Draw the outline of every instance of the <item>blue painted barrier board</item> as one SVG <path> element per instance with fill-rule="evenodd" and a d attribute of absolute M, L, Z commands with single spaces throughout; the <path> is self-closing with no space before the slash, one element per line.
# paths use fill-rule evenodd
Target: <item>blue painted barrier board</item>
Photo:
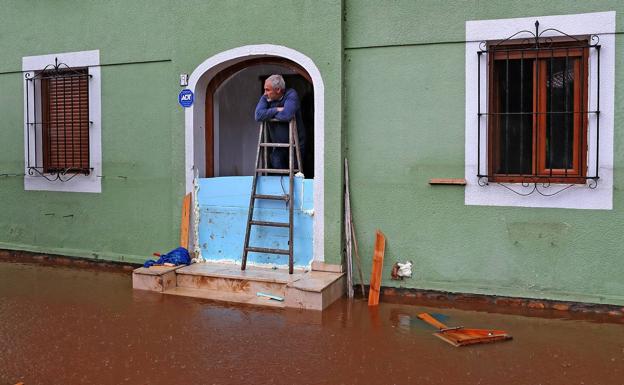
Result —
<path fill-rule="evenodd" d="M 199 239 L 203 258 L 210 260 L 233 260 L 240 264 L 245 234 L 252 180 L 251 176 L 240 177 L 226 177 L 204 178 L 199 180 L 198 200 L 200 208 Z M 313 258 L 313 233 L 312 220 L 313 198 L 313 179 L 295 178 L 294 193 L 294 265 L 300 267 L 309 266 Z M 288 249 L 288 228 L 282 228 L 259 226 L 252 226 L 250 237 L 250 246 L 284 249 Z M 288 222 L 288 210 L 285 201 L 263 200 L 256 200 L 253 219 L 267 221 Z M 257 194 L 281 195 L 288 192 L 289 177 L 265 176 L 258 179 Z M 288 255 L 281 255 L 249 252 L 248 263 L 279 265 L 284 266 L 288 265 Z"/>

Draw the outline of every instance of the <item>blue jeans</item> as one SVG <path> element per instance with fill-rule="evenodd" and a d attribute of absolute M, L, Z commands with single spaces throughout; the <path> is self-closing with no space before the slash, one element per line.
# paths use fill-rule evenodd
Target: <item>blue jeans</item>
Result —
<path fill-rule="evenodd" d="M 274 123 L 269 125 L 269 141 L 273 143 L 289 143 L 289 128 L 288 123 Z M 275 169 L 289 169 L 289 148 L 273 148 L 270 155 L 271 167 Z M 303 160 L 304 154 L 304 147 L 301 135 L 300 133 L 298 140 L 299 139 L 300 154 Z M 293 150 L 293 163 L 295 168 L 297 168 L 296 154 Z"/>

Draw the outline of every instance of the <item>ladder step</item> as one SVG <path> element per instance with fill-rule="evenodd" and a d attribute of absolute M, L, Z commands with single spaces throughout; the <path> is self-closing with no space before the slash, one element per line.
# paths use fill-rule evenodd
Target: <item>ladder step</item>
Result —
<path fill-rule="evenodd" d="M 282 222 L 262 221 L 253 220 L 249 222 L 251 225 L 264 226 L 279 227 L 283 227 L 287 228 L 291 225 L 287 222 Z"/>
<path fill-rule="evenodd" d="M 290 147 L 290 144 L 288 143 L 272 143 L 266 142 L 268 143 L 261 143 L 260 146 L 263 147 Z"/>
<path fill-rule="evenodd" d="M 257 171 L 256 172 L 270 173 L 281 174 L 289 174 L 291 170 L 287 169 L 271 169 L 259 168 L 255 170 Z M 294 169 L 293 172 L 295 172 Z"/>
<path fill-rule="evenodd" d="M 246 247 L 245 250 L 252 252 L 266 253 L 275 254 L 279 254 L 288 255 L 290 254 L 289 250 L 279 249 L 264 248 L 258 247 Z"/>
<path fill-rule="evenodd" d="M 276 195 L 258 194 L 254 194 L 254 198 L 257 199 L 277 200 L 282 200 L 287 201 L 289 200 L 289 196 L 287 195 Z"/>

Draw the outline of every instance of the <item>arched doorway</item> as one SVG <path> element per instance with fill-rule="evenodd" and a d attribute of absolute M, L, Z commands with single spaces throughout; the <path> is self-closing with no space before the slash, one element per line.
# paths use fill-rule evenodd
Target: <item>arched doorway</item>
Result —
<path fill-rule="evenodd" d="M 283 46 L 264 44 L 239 47 L 215 55 L 202 62 L 191 74 L 188 87 L 195 95 L 194 105 L 185 110 L 185 180 L 186 192 L 192 192 L 193 173 L 197 171 L 200 177 L 211 176 L 209 156 L 212 156 L 212 174 L 214 174 L 215 154 L 206 151 L 206 148 L 214 148 L 215 141 L 214 112 L 214 93 L 210 89 L 217 92 L 220 86 L 238 72 L 247 68 L 252 63 L 256 65 L 275 65 L 287 68 L 295 74 L 302 77 L 313 85 L 313 111 L 312 116 L 313 148 L 307 148 L 313 155 L 313 209 L 311 214 L 313 222 L 313 260 L 324 261 L 324 172 L 323 168 L 324 150 L 324 84 L 319 70 L 310 58 L 299 52 Z M 213 117 L 208 123 L 213 122 L 212 130 L 208 128 L 207 117 L 211 113 Z M 255 97 L 259 98 L 262 90 L 258 90 Z M 213 103 L 207 103 L 207 99 L 213 97 Z"/>
<path fill-rule="evenodd" d="M 205 177 L 253 175 L 256 151 L 258 123 L 253 120 L 253 112 L 260 96 L 263 92 L 263 83 L 268 76 L 275 73 L 280 74 L 285 78 L 287 88 L 295 89 L 300 99 L 303 127 L 300 127 L 305 135 L 306 148 L 314 149 L 314 90 L 311 78 L 307 71 L 293 61 L 278 57 L 263 57 L 245 60 L 232 65 L 222 70 L 210 80 L 207 86 L 205 104 L 205 150 L 206 154 Z M 304 158 L 304 174 L 306 178 L 314 178 L 314 151 L 306 151 Z"/>

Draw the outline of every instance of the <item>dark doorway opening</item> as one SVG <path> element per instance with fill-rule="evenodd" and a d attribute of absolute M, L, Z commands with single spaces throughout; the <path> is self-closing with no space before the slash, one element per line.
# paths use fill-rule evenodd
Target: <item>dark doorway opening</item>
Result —
<path fill-rule="evenodd" d="M 275 57 L 263 57 L 250 59 L 230 66 L 218 73 L 208 84 L 206 98 L 206 123 L 205 127 L 206 137 L 206 177 L 221 176 L 240 176 L 253 175 L 259 124 L 254 121 L 254 109 L 263 92 L 263 84 L 265 79 L 272 74 L 280 74 L 285 78 L 287 88 L 294 88 L 298 93 L 301 105 L 301 111 L 305 129 L 306 145 L 306 152 L 304 160 L 304 173 L 306 178 L 314 178 L 314 90 L 309 74 L 299 65 L 289 60 Z"/>

